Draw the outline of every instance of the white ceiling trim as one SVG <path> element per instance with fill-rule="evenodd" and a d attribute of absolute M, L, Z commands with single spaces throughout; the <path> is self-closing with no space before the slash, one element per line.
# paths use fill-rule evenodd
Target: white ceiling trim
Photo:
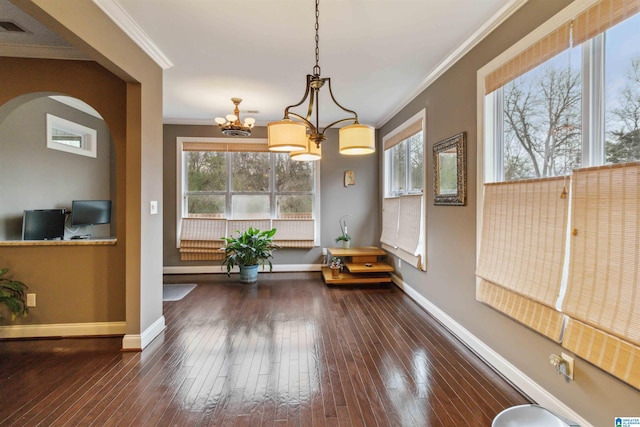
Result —
<path fill-rule="evenodd" d="M 128 36 L 149 56 L 164 70 L 171 68 L 173 64 L 167 56 L 159 49 L 142 29 L 121 6 L 116 0 L 93 0 L 94 3 Z"/>
<path fill-rule="evenodd" d="M 73 47 L 55 46 L 32 45 L 22 44 L 0 44 L 0 56 L 11 57 L 30 58 L 49 59 L 72 60 L 89 60 L 89 58 Z"/>
<path fill-rule="evenodd" d="M 465 55 L 521 7 L 529 0 L 510 0 L 483 25 L 453 51 L 430 73 L 425 77 L 421 84 L 406 97 L 401 103 L 378 122 L 374 127 L 378 129 L 382 127 L 436 80 Z"/>

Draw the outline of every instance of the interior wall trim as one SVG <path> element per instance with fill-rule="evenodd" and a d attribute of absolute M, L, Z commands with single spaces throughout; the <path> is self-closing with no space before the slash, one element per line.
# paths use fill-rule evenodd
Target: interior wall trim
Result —
<path fill-rule="evenodd" d="M 122 343 L 122 351 L 141 351 L 163 332 L 166 328 L 164 316 L 160 316 L 155 322 L 140 334 L 128 334 L 124 335 Z"/>
<path fill-rule="evenodd" d="M 219 265 L 209 265 L 205 266 L 163 266 L 163 274 L 226 274 L 226 268 Z M 321 264 L 273 264 L 273 272 L 320 272 L 323 265 Z M 265 267 L 265 271 L 259 268 L 259 273 L 268 273 L 268 267 Z M 232 272 L 239 272 L 237 267 L 232 270 Z"/>
<path fill-rule="evenodd" d="M 81 323 L 48 324 L 30 325 L 12 325 L 0 327 L 0 338 L 34 338 L 57 337 L 99 336 L 116 335 L 121 335 L 125 334 L 126 328 L 126 321 L 119 321 L 117 322 L 103 322 Z"/>
<path fill-rule="evenodd" d="M 426 311 L 435 318 L 468 347 L 482 358 L 523 392 L 540 405 L 558 414 L 574 421 L 584 427 L 594 427 L 590 423 L 537 383 L 478 338 L 395 274 L 391 274 L 393 283 Z"/>

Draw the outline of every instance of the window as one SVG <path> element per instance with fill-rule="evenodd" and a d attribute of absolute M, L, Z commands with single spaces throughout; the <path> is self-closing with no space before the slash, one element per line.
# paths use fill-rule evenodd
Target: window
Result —
<path fill-rule="evenodd" d="M 178 204 L 177 233 L 180 241 L 181 218 L 236 220 L 315 220 L 319 211 L 319 169 L 313 161 L 291 161 L 289 154 L 269 152 L 265 140 L 252 139 L 248 140 L 221 138 L 201 138 L 197 140 L 178 138 L 177 146 L 178 160 Z M 315 221 L 316 229 L 320 221 Z"/>
<path fill-rule="evenodd" d="M 424 135 L 425 111 L 423 110 L 383 138 L 384 151 L 384 179 L 381 244 L 384 249 L 420 269 L 425 269 L 426 244 L 425 239 L 425 212 L 423 191 L 424 187 Z"/>
<path fill-rule="evenodd" d="M 97 131 L 87 127 L 50 114 L 46 114 L 47 142 L 47 148 L 90 157 L 97 158 Z"/>
<path fill-rule="evenodd" d="M 640 328 L 640 318 L 633 307 L 637 306 L 638 230 L 632 218 L 639 218 L 638 184 L 640 172 L 640 111 L 640 0 L 598 0 L 589 2 L 574 2 L 478 72 L 479 152 L 483 155 L 478 176 L 478 250 L 476 298 L 560 343 L 566 349 L 635 387 L 640 384 L 640 339 L 629 331 Z"/>
<path fill-rule="evenodd" d="M 491 168 L 485 171 L 486 181 L 503 181 L 567 175 L 576 167 L 640 160 L 640 30 L 640 15 L 635 15 L 600 33 L 589 38 L 579 20 L 566 24 L 489 74 L 485 79 L 486 91 L 493 90 L 485 98 L 485 107 L 493 110 L 485 113 L 486 140 L 494 143 L 484 146 Z M 580 44 L 570 49 L 572 39 Z"/>

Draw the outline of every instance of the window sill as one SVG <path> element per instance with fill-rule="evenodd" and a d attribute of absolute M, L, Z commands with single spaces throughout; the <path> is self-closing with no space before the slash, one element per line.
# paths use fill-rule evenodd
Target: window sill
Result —
<path fill-rule="evenodd" d="M 0 241 L 0 247 L 15 247 L 38 246 L 113 246 L 117 244 L 117 239 L 113 238 L 111 239 L 98 239 L 76 240 L 24 240 Z"/>

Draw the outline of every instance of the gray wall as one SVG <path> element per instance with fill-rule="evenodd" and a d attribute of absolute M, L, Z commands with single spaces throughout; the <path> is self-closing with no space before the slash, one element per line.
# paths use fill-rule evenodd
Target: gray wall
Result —
<path fill-rule="evenodd" d="M 561 347 L 475 300 L 476 229 L 477 153 L 476 71 L 571 2 L 564 0 L 531 0 L 416 98 L 379 130 L 379 139 L 423 108 L 427 108 L 426 148 L 427 152 L 426 184 L 427 206 L 427 272 L 420 272 L 404 263 L 398 272 L 403 280 L 477 337 L 595 426 L 612 426 L 614 417 L 639 415 L 640 407 L 640 392 L 606 374 L 582 360 L 575 358 L 575 381 L 567 384 L 548 363 L 549 354 L 562 352 Z M 468 204 L 463 207 L 433 206 L 433 167 L 431 154 L 434 143 L 466 130 L 468 141 Z"/>
<path fill-rule="evenodd" d="M 22 210 L 33 209 L 70 208 L 73 199 L 113 199 L 111 189 L 116 187 L 112 185 L 111 170 L 112 166 L 111 141 L 109 130 L 104 121 L 44 96 L 26 96 L 21 99 L 16 99 L 0 107 L 0 201 L 0 240 L 21 240 Z M 97 130 L 98 145 L 96 158 L 88 157 L 46 148 L 46 112 Z M 86 227 L 77 227 L 65 232 L 67 238 L 71 235 L 91 232 L 94 237 L 109 237 L 111 233 L 110 225 L 99 225 L 90 230 Z"/>
<path fill-rule="evenodd" d="M 320 217 L 321 225 L 321 246 L 313 249 L 281 249 L 274 255 L 274 264 L 317 264 L 323 261 L 321 247 L 337 246 L 334 240 L 340 233 L 339 218 L 346 214 L 353 245 L 374 245 L 378 243 L 379 235 L 379 227 L 378 160 L 375 154 L 362 156 L 346 156 L 338 154 L 338 130 L 331 129 L 327 133 L 327 139 L 324 143 L 320 168 L 321 181 L 320 185 L 321 201 Z M 212 265 L 220 262 L 181 262 L 176 242 L 176 138 L 196 136 L 203 137 L 224 137 L 214 124 L 210 126 L 175 125 L 164 125 L 164 176 L 163 180 L 164 190 L 163 198 L 164 202 L 164 266 Z M 343 180 L 345 170 L 354 170 L 356 185 L 344 187 Z M 252 133 L 252 138 L 266 138 L 266 127 L 256 127 Z"/>

